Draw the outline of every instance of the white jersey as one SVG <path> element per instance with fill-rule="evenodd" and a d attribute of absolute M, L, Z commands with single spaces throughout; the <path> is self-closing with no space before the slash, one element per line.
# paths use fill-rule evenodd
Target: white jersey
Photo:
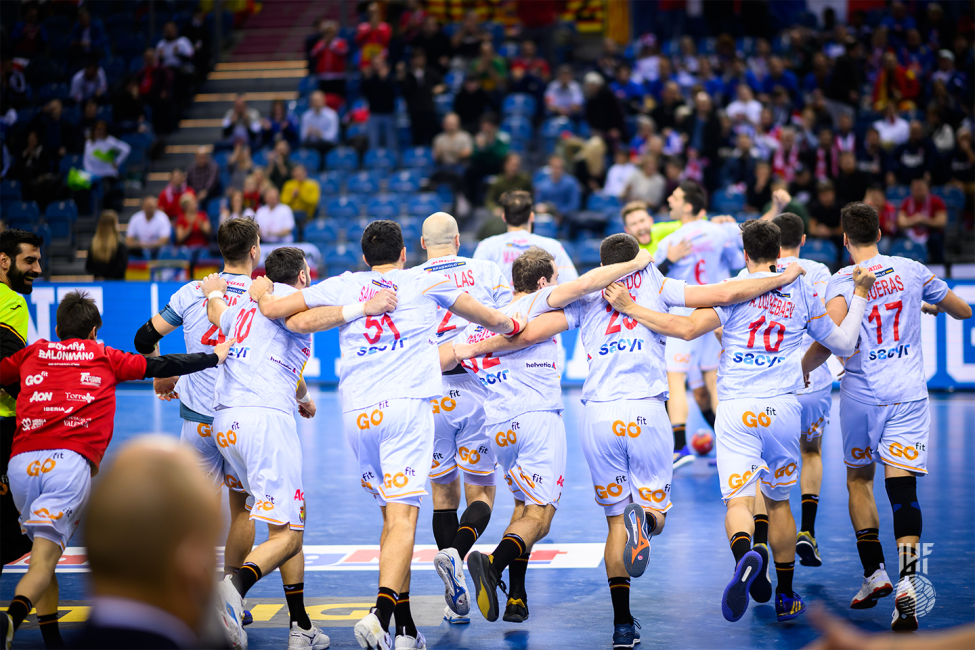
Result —
<path fill-rule="evenodd" d="M 186 284 L 173 294 L 165 308 L 160 312 L 160 316 L 172 326 L 182 326 L 186 353 L 211 353 L 213 347 L 226 339 L 217 327 L 211 324 L 207 316 L 207 299 L 203 294 L 199 282 L 194 281 Z M 186 420 L 212 423 L 214 386 L 220 369 L 216 367 L 179 377 L 176 388 L 181 404 L 181 417 Z M 218 275 L 227 282 L 226 300 L 232 307 L 242 300 L 248 300 L 247 292 L 252 280 L 248 275 L 221 273 Z"/>
<path fill-rule="evenodd" d="M 878 255 L 860 263 L 861 267 L 875 274 L 877 278 L 867 297 L 864 320 L 861 325 L 857 350 L 845 362 L 845 374 L 841 382 L 842 394 L 868 404 L 885 405 L 925 399 L 928 395 L 923 362 L 920 330 L 922 302 L 939 303 L 948 293 L 948 286 L 925 266 L 912 260 L 900 257 Z M 850 306 L 855 287 L 852 274 L 855 267 L 849 266 L 842 269 L 830 279 L 826 294 L 826 302 L 841 295 Z"/>
<path fill-rule="evenodd" d="M 589 370 L 582 393 L 582 401 L 608 402 L 623 399 L 641 399 L 651 397 L 668 398 L 665 356 L 666 337 L 656 333 L 614 310 L 599 291 L 589 294 L 565 307 L 564 312 L 570 328 L 580 327 L 583 345 L 588 354 Z M 684 281 L 665 278 L 652 264 L 643 270 L 622 279 L 635 303 L 652 310 L 665 313 L 673 306 L 684 307 Z"/>
<path fill-rule="evenodd" d="M 512 277 L 512 265 L 515 259 L 531 247 L 536 246 L 545 250 L 553 256 L 558 267 L 560 281 L 570 281 L 577 278 L 578 274 L 569 256 L 562 245 L 558 240 L 534 234 L 527 231 L 517 230 L 490 237 L 480 242 L 473 255 L 474 259 L 493 261 L 499 266 L 510 284 Z"/>
<path fill-rule="evenodd" d="M 307 307 L 338 306 L 367 301 L 384 288 L 396 291 L 398 300 L 395 312 L 361 318 L 339 327 L 341 355 L 339 389 L 343 412 L 359 410 L 383 401 L 402 398 L 431 399 L 442 395 L 441 372 L 436 334 L 438 308 L 450 309 L 462 293 L 451 279 L 441 274 L 416 268 L 407 270 L 395 269 L 384 274 L 373 271 L 341 274 L 302 291 Z"/>
<path fill-rule="evenodd" d="M 484 305 L 496 308 L 500 308 L 511 301 L 512 295 L 508 280 L 494 262 L 457 256 L 446 256 L 429 260 L 416 268 L 431 272 L 440 273 L 452 279 L 457 288 L 469 294 Z M 438 308 L 436 336 L 439 345 L 451 341 L 467 327 L 468 321 L 446 309 Z"/>
<path fill-rule="evenodd" d="M 492 353 L 465 361 L 462 365 L 488 389 L 488 395 L 484 407 L 487 425 L 506 422 L 522 414 L 533 411 L 562 411 L 560 376 L 557 366 L 557 344 L 554 338 L 521 350 Z M 529 321 L 541 314 L 554 310 L 548 306 L 548 297 L 554 289 L 554 285 L 522 297 L 500 310 L 510 316 L 518 312 L 522 313 Z M 497 335 L 479 325 L 469 324 L 463 335 L 463 341 L 472 344 Z"/>
<path fill-rule="evenodd" d="M 796 262 L 806 271 L 806 275 L 819 298 L 825 306 L 825 297 L 827 288 L 831 275 L 827 266 L 818 262 L 802 258 L 786 257 L 778 260 L 777 271 L 781 273 L 791 262 Z M 810 374 L 810 387 L 799 390 L 797 394 L 813 393 L 832 386 L 833 377 L 825 362 Z M 803 339 L 801 348 L 803 356 L 813 342 L 812 338 L 807 332 Z"/>
<path fill-rule="evenodd" d="M 224 336 L 236 339 L 224 363 L 219 366 L 214 395 L 215 410 L 237 407 L 257 407 L 280 410 L 293 416 L 296 406 L 295 391 L 311 352 L 311 336 L 294 333 L 287 329 L 283 320 L 270 320 L 262 315 L 256 302 L 248 297 L 221 314 L 220 329 Z M 274 283 L 274 296 L 285 296 L 296 291 L 292 286 Z"/>
<path fill-rule="evenodd" d="M 729 258 L 734 256 L 725 251 L 726 246 L 741 248 L 740 230 L 737 223 L 719 224 L 700 219 L 685 224 L 661 240 L 654 256 L 658 265 L 666 259 L 669 247 L 685 240 L 691 243 L 692 249 L 690 253 L 672 265 L 667 275 L 668 278 L 679 279 L 691 285 L 701 285 L 717 283 L 729 277 Z M 694 309 L 680 307 L 673 309 L 672 313 L 688 316 Z"/>
<path fill-rule="evenodd" d="M 805 386 L 801 369 L 803 336 L 808 332 L 816 340 L 821 341 L 830 335 L 836 327 L 826 313 L 823 303 L 805 277 L 801 276 L 794 282 L 745 302 L 725 307 L 714 307 L 723 327 L 721 356 L 718 371 L 718 395 L 720 400 L 774 397 L 798 391 Z M 752 274 L 743 274 L 732 280 L 771 277 L 771 272 L 759 272 Z"/>

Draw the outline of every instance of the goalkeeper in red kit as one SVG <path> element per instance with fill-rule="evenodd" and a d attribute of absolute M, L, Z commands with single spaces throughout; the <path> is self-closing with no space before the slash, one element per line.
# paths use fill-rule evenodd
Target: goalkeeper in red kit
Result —
<path fill-rule="evenodd" d="M 113 349 L 95 341 L 102 322 L 95 302 L 82 293 L 70 291 L 58 307 L 56 332 L 61 342 L 38 341 L 0 361 L 0 385 L 21 384 L 17 402 L 17 424 L 8 471 L 11 491 L 18 511 L 20 524 L 33 543 L 28 571 L 19 582 L 6 613 L 0 613 L 0 648 L 9 648 L 14 632 L 35 605 L 46 647 L 64 647 L 57 629 L 58 586 L 54 570 L 66 545 L 77 528 L 89 496 L 92 476 L 96 473 L 113 434 L 116 384 L 126 381 L 187 374 L 218 365 L 226 358 L 232 339 L 215 347 L 212 354 L 176 354 L 150 358 Z"/>

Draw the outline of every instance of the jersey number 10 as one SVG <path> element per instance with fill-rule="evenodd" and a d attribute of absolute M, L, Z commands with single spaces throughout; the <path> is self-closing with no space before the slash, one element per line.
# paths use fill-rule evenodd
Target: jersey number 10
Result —
<path fill-rule="evenodd" d="M 784 334 L 786 329 L 784 325 L 775 321 L 770 321 L 768 327 L 765 329 L 763 338 L 766 351 L 771 352 L 778 352 L 781 344 L 784 338 Z M 766 321 L 765 317 L 763 316 L 749 324 L 749 329 L 750 333 L 747 345 L 747 348 L 753 348 L 757 332 Z M 771 338 L 773 329 L 776 330 L 776 342 L 772 345 Z"/>

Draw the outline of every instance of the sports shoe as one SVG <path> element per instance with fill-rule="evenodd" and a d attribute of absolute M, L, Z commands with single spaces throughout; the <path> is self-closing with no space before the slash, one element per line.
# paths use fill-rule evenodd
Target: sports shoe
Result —
<path fill-rule="evenodd" d="M 775 606 L 777 617 L 777 621 L 781 622 L 793 619 L 797 617 L 804 612 L 806 608 L 804 603 L 798 594 L 792 592 L 791 597 L 781 593 L 776 594 Z"/>
<path fill-rule="evenodd" d="M 916 613 L 917 598 L 912 576 L 904 576 L 899 580 L 896 591 L 895 604 L 891 625 L 891 629 L 896 632 L 912 632 L 917 630 L 919 625 Z"/>
<path fill-rule="evenodd" d="M 416 637 L 405 635 L 399 635 L 395 637 L 395 649 L 426 650 L 427 647 L 425 637 L 418 631 Z"/>
<path fill-rule="evenodd" d="M 749 601 L 749 592 L 752 583 L 763 569 L 763 558 L 758 552 L 751 550 L 743 556 L 736 566 L 733 579 L 728 584 L 724 591 L 721 604 L 724 617 L 731 622 L 736 622 L 743 616 L 747 609 Z"/>
<path fill-rule="evenodd" d="M 463 572 L 463 562 L 456 549 L 449 548 L 439 551 L 434 559 L 434 565 L 438 574 L 445 584 L 445 599 L 448 607 L 458 615 L 463 616 L 469 614 L 470 610 L 469 594 L 467 589 Z"/>
<path fill-rule="evenodd" d="M 14 634 L 14 627 L 12 619 L 8 613 L 4 612 L 0 616 L 0 645 L 0 649 L 5 650 L 10 650 Z"/>
<path fill-rule="evenodd" d="M 627 540 L 624 552 L 624 563 L 627 573 L 633 577 L 639 577 L 644 573 L 648 565 L 651 548 L 646 528 L 646 515 L 641 505 L 633 503 L 626 507 L 623 514 L 625 527 L 627 534 Z"/>
<path fill-rule="evenodd" d="M 527 605 L 527 596 L 516 598 L 509 596 L 503 618 L 505 622 L 520 623 L 526 621 L 529 617 L 529 611 Z"/>
<path fill-rule="evenodd" d="M 368 614 L 355 624 L 354 629 L 354 635 L 361 648 L 368 650 L 390 650 L 394 647 L 393 642 L 387 630 L 383 629 L 380 621 L 375 613 L 375 608 L 373 607 Z"/>
<path fill-rule="evenodd" d="M 771 599 L 772 593 L 772 587 L 770 579 L 770 557 L 769 550 L 766 544 L 762 543 L 755 545 L 752 550 L 762 556 L 764 570 L 759 572 L 748 591 L 751 598 L 760 603 L 766 603 Z"/>
<path fill-rule="evenodd" d="M 866 609 L 874 607 L 879 599 L 890 595 L 893 591 L 893 587 L 884 568 L 880 568 L 868 577 L 864 577 L 863 582 L 858 592 L 851 601 L 850 607 L 854 609 Z"/>
<path fill-rule="evenodd" d="M 244 610 L 242 613 L 241 622 L 242 626 L 247 626 L 253 623 L 253 618 L 251 612 L 248 610 Z"/>
<path fill-rule="evenodd" d="M 475 587 L 475 595 L 478 607 L 484 617 L 490 622 L 495 622 L 499 616 L 499 607 L 497 595 L 497 588 L 500 582 L 500 577 L 491 562 L 491 556 L 483 554 L 477 551 L 472 551 L 467 557 L 468 569 Z"/>
<path fill-rule="evenodd" d="M 822 560 L 818 550 L 818 545 L 815 539 L 811 533 L 804 531 L 800 531 L 797 536 L 796 549 L 796 553 L 799 557 L 799 563 L 804 566 L 818 567 L 822 565 Z"/>
<path fill-rule="evenodd" d="M 309 630 L 305 630 L 299 627 L 297 622 L 292 622 L 289 637 L 288 650 L 324 650 L 328 648 L 330 644 L 330 638 L 313 625 Z"/>
<path fill-rule="evenodd" d="M 469 624 L 470 622 L 470 618 L 469 614 L 465 615 L 459 615 L 452 611 L 449 606 L 445 607 L 443 620 L 452 625 Z"/>
<path fill-rule="evenodd" d="M 216 602 L 218 609 L 218 614 L 222 622 L 227 639 L 234 650 L 246 650 L 248 646 L 247 634 L 242 625 L 244 601 L 232 582 L 232 577 L 228 575 L 218 585 Z"/>
<path fill-rule="evenodd" d="M 692 463 L 694 459 L 694 457 L 690 449 L 686 445 L 680 450 L 674 452 L 673 461 L 673 469 L 675 470 L 685 465 Z"/>
<path fill-rule="evenodd" d="M 632 648 L 641 642 L 640 633 L 638 630 L 640 626 L 639 622 L 634 618 L 631 624 L 622 624 L 614 625 L 613 646 L 614 650 Z"/>

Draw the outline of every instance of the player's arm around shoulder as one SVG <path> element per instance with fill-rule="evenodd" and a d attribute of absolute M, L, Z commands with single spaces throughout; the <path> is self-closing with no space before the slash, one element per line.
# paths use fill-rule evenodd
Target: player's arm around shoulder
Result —
<path fill-rule="evenodd" d="M 772 290 L 795 282 L 799 277 L 805 274 L 805 270 L 797 263 L 792 262 L 783 273 L 761 278 L 752 278 L 699 286 L 691 285 L 685 286 L 685 306 L 699 308 L 703 307 L 726 306 L 748 301 Z"/>
<path fill-rule="evenodd" d="M 588 294 L 605 289 L 611 284 L 628 275 L 642 270 L 652 263 L 653 259 L 652 255 L 644 249 L 640 250 L 632 261 L 598 267 L 569 282 L 557 285 L 549 294 L 547 300 L 549 308 L 558 309 L 566 306 Z"/>
<path fill-rule="evenodd" d="M 686 340 L 694 339 L 721 326 L 721 321 L 714 309 L 697 309 L 690 316 L 662 313 L 644 307 L 634 302 L 625 286 L 620 283 L 614 283 L 606 289 L 604 296 L 613 308 L 638 322 L 649 329 L 663 335 Z"/>
<path fill-rule="evenodd" d="M 262 315 L 269 319 L 274 320 L 290 317 L 309 308 L 302 291 L 295 292 L 283 297 L 273 296 L 273 283 L 265 276 L 254 279 L 249 289 L 250 298 L 257 302 Z"/>
<path fill-rule="evenodd" d="M 460 293 L 450 308 L 452 312 L 471 322 L 478 324 L 495 333 L 508 336 L 516 334 L 524 328 L 527 322 L 521 314 L 516 314 L 512 318 L 497 309 L 484 305 L 467 293 Z"/>
<path fill-rule="evenodd" d="M 221 326 L 221 316 L 230 308 L 225 298 L 225 294 L 227 286 L 227 282 L 216 273 L 207 276 L 201 285 L 201 290 L 206 297 L 207 311 L 207 316 L 212 325 L 219 327 Z"/>
<path fill-rule="evenodd" d="M 513 336 L 494 336 L 484 339 L 473 344 L 461 343 L 453 343 L 453 355 L 458 361 L 500 352 L 511 352 L 523 349 L 550 339 L 568 329 L 568 323 L 563 310 L 556 310 L 541 314 L 529 322 L 523 331 Z"/>
<path fill-rule="evenodd" d="M 342 306 L 329 306 L 315 307 L 288 317 L 285 321 L 285 325 L 290 331 L 300 334 L 309 334 L 325 331 L 354 321 L 365 316 L 373 316 L 394 311 L 397 305 L 397 295 L 393 290 L 383 289 L 369 300 L 363 303 L 357 302 Z"/>

